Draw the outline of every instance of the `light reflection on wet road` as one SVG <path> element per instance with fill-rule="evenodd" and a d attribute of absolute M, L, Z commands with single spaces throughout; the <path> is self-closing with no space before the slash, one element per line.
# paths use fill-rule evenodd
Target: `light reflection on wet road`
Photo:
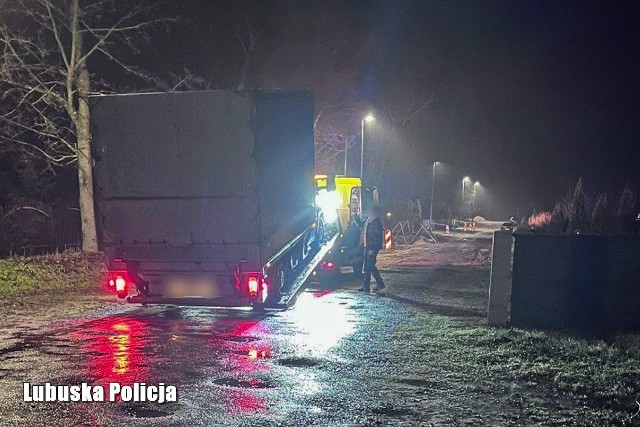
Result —
<path fill-rule="evenodd" d="M 306 290 L 290 310 L 261 313 L 243 310 L 225 310 L 201 307 L 126 306 L 110 315 L 46 324 L 25 323 L 12 331 L 5 342 L 0 342 L 0 426 L 168 426 L 187 427 L 210 426 L 293 426 L 462 425 L 450 415 L 449 405 L 455 404 L 466 416 L 468 402 L 482 402 L 486 414 L 478 425 L 499 425 L 506 410 L 496 398 L 481 400 L 482 390 L 470 392 L 465 371 L 447 371 L 447 365 L 429 357 L 431 343 L 418 333 L 408 333 L 408 325 L 420 319 L 440 322 L 440 316 L 481 318 L 482 312 L 458 306 L 458 294 L 477 295 L 478 304 L 484 304 L 486 294 L 469 279 L 479 272 L 444 270 L 436 275 L 433 271 L 385 271 L 389 293 L 386 297 L 362 294 L 352 290 L 358 285 L 352 282 L 337 290 Z M 172 384 L 178 387 L 177 403 L 22 403 L 22 381 L 38 384 L 122 383 Z M 444 277 L 462 284 L 453 295 L 449 289 L 435 290 Z M 438 304 L 446 299 L 451 305 Z"/>
<path fill-rule="evenodd" d="M 268 425 L 307 415 L 321 419 L 323 408 L 307 403 L 306 399 L 334 389 L 330 365 L 349 358 L 336 349 L 356 330 L 363 298 L 376 298 L 349 292 L 320 290 L 302 292 L 292 310 L 261 313 L 196 307 L 146 307 L 94 320 L 80 320 L 62 324 L 53 331 L 29 335 L 30 346 L 17 348 L 21 367 L 2 380 L 7 383 L 11 380 L 20 385 L 26 375 L 31 381 L 70 384 L 85 382 L 107 386 L 111 381 L 126 385 L 136 382 L 175 384 L 180 392 L 177 404 L 132 404 L 121 402 L 110 404 L 37 404 L 39 409 L 47 408 L 60 413 L 60 425 L 81 420 L 92 425 L 120 423 L 145 425 L 151 421 L 160 425 Z M 38 422 L 38 411 L 23 411 L 15 420 Z M 0 415 L 6 415 L 10 408 L 0 406 Z M 1 356 L 6 359 L 10 351 Z M 27 368 L 31 362 L 35 369 Z"/>

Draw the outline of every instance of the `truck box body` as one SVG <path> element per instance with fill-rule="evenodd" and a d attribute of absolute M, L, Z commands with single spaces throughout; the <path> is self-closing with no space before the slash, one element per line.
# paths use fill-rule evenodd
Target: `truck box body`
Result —
<path fill-rule="evenodd" d="M 309 91 L 258 91 L 236 92 L 217 90 L 206 91 L 97 96 L 91 99 L 93 145 L 95 158 L 95 194 L 101 244 L 110 258 L 136 262 L 148 277 L 204 271 L 227 277 L 241 262 L 251 269 L 259 269 L 281 249 L 310 226 L 315 220 L 313 174 L 313 100 Z"/>

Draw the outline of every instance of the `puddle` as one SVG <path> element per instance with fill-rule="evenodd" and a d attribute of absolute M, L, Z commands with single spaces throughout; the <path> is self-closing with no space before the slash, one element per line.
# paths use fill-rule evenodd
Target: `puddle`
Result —
<path fill-rule="evenodd" d="M 262 360 L 271 358 L 272 354 L 267 350 L 263 350 L 254 348 L 247 350 L 235 350 L 231 352 L 232 354 L 246 358 L 250 360 Z"/>
<path fill-rule="evenodd" d="M 249 336 L 247 336 L 225 335 L 227 336 L 218 337 L 222 340 L 237 343 L 248 343 L 253 342 L 258 340 L 259 339 L 257 337 Z"/>
<path fill-rule="evenodd" d="M 124 412 L 128 415 L 135 418 L 158 418 L 163 417 L 170 416 L 174 414 L 173 412 L 159 410 L 143 406 L 128 406 L 124 408 Z"/>
<path fill-rule="evenodd" d="M 65 356 L 69 354 L 67 352 L 52 350 L 44 349 L 40 351 L 44 354 L 54 356 Z"/>
<path fill-rule="evenodd" d="M 34 335 L 30 336 L 21 337 L 22 341 L 14 344 L 10 346 L 0 349 L 0 355 L 5 355 L 11 353 L 18 353 L 22 351 L 30 349 L 39 348 L 45 345 L 49 345 L 53 339 L 38 335 Z"/>
<path fill-rule="evenodd" d="M 58 349 L 68 349 L 73 348 L 73 346 L 69 344 L 59 343 L 55 343 L 57 344 L 51 344 L 50 347 Z"/>
<path fill-rule="evenodd" d="M 393 417 L 398 417 L 410 415 L 415 415 L 415 412 L 409 409 L 402 408 L 386 407 L 380 408 L 373 408 L 371 412 L 377 415 L 381 415 Z"/>
<path fill-rule="evenodd" d="M 303 357 L 294 357 L 288 358 L 279 359 L 278 362 L 280 365 L 294 367 L 314 367 L 319 365 L 320 361 L 316 359 L 307 358 Z"/>
<path fill-rule="evenodd" d="M 109 353 L 98 351 L 85 351 L 84 354 L 88 356 L 91 356 L 98 357 L 107 355 Z"/>
<path fill-rule="evenodd" d="M 197 379 L 203 377 L 203 374 L 197 371 L 193 370 L 180 370 L 180 375 L 182 378 L 191 379 L 189 380 Z"/>
<path fill-rule="evenodd" d="M 400 379 L 396 382 L 416 387 L 429 388 L 433 388 L 436 384 L 432 381 L 431 381 L 424 379 L 414 379 L 409 378 L 405 379 Z"/>
<path fill-rule="evenodd" d="M 240 380 L 233 378 L 220 378 L 212 381 L 213 383 L 220 386 L 225 386 L 238 388 L 259 389 L 269 388 L 273 388 L 275 386 L 273 384 L 256 379 L 244 380 Z"/>

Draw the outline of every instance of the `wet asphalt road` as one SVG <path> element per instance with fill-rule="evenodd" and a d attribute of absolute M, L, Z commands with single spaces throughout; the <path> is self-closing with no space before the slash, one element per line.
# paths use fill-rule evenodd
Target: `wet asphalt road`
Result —
<path fill-rule="evenodd" d="M 0 347 L 0 425 L 61 425 L 117 426 L 122 425 L 193 426 L 296 425 L 340 426 L 361 425 L 460 425 L 450 417 L 443 398 L 456 390 L 442 390 L 438 397 L 429 395 L 428 384 L 434 375 L 433 368 L 421 364 L 415 354 L 425 348 L 412 346 L 421 337 L 404 337 L 401 345 L 396 339 L 405 324 L 418 316 L 459 315 L 480 316 L 478 312 L 455 308 L 446 313 L 434 313 L 438 306 L 418 301 L 432 275 L 429 271 L 385 273 L 389 288 L 389 296 L 364 295 L 355 291 L 356 283 L 345 284 L 338 289 L 309 289 L 300 295 L 294 307 L 288 310 L 261 313 L 196 307 L 128 307 L 127 311 L 100 317 L 41 325 L 37 331 L 26 325 Z M 140 382 L 174 384 L 178 389 L 178 402 L 161 404 L 139 403 L 22 403 L 22 384 L 25 380 L 34 383 L 76 384 L 87 382 L 96 384 Z M 415 287 L 401 288 L 401 283 L 413 283 Z"/>

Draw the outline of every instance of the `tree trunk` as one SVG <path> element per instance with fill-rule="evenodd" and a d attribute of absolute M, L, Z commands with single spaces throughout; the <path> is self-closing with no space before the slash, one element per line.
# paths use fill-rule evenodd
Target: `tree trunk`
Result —
<path fill-rule="evenodd" d="M 89 73 L 85 65 L 81 65 L 77 83 L 79 97 L 78 102 L 78 115 L 76 123 L 77 129 L 77 147 L 78 155 L 77 160 L 79 184 L 79 204 L 81 216 L 82 232 L 82 249 L 86 252 L 98 252 L 96 225 L 93 192 L 93 163 L 91 149 L 90 116 L 88 97 L 90 86 L 90 80 Z"/>
<path fill-rule="evenodd" d="M 90 115 L 88 98 L 90 91 L 90 76 L 86 61 L 81 59 L 83 51 L 83 35 L 78 26 L 80 14 L 79 0 L 72 0 L 70 7 L 70 28 L 72 39 L 72 68 L 68 71 L 75 76 L 75 84 L 77 91 L 77 111 L 74 118 L 77 138 L 77 161 L 79 184 L 79 205 L 81 217 L 82 249 L 86 252 L 98 252 L 98 247 L 93 192 L 93 162 L 91 148 Z"/>

